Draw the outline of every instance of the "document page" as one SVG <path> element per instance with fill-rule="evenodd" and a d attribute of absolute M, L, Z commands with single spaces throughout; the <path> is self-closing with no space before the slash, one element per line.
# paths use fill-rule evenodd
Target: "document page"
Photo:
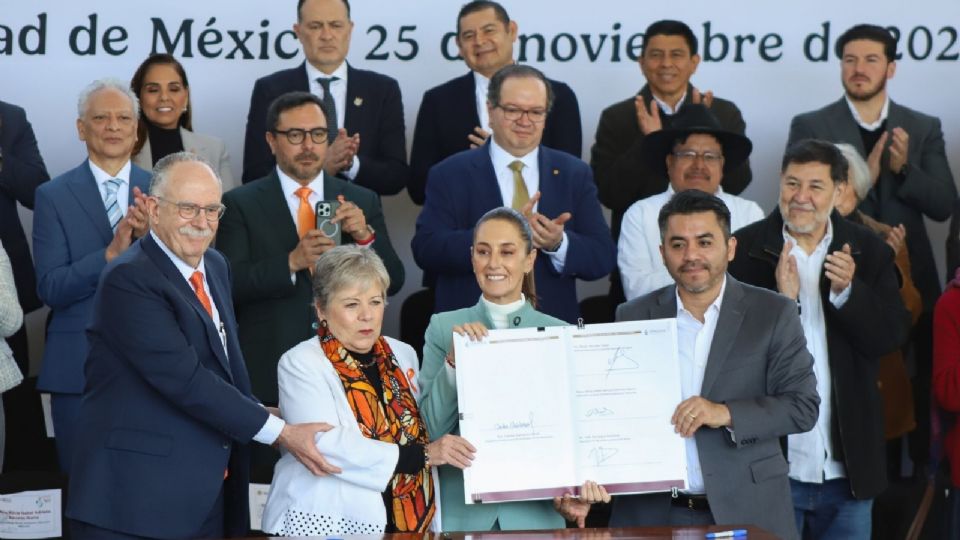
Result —
<path fill-rule="evenodd" d="M 567 487 L 576 484 L 574 441 L 567 362 L 567 347 L 561 327 L 542 329 L 491 330 L 483 342 L 478 343 L 454 334 L 460 423 L 460 434 L 477 448 L 476 457 L 471 467 L 464 470 L 466 504 L 509 500 L 550 498 L 565 492 Z"/>
<path fill-rule="evenodd" d="M 681 437 L 673 431 L 670 419 L 681 395 L 675 319 L 591 325 L 584 329 L 571 331 L 575 421 L 577 430 L 578 486 L 586 480 L 595 480 L 612 493 L 632 493 L 669 490 L 673 487 L 684 488 L 686 475 L 685 446 Z"/>

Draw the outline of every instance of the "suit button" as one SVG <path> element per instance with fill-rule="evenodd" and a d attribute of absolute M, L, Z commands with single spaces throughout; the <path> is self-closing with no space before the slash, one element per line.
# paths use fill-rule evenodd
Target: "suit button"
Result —
<path fill-rule="evenodd" d="M 228 443 L 224 443 L 222 446 L 223 449 L 225 450 L 229 450 L 230 448 L 230 444 Z"/>

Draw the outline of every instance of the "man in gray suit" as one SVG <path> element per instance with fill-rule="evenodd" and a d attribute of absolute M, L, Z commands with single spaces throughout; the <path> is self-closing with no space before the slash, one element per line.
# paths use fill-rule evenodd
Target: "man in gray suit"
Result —
<path fill-rule="evenodd" d="M 957 191 L 945 152 L 943 133 L 939 119 L 902 106 L 889 99 L 886 84 L 895 74 L 896 41 L 887 29 L 871 25 L 857 25 L 846 31 L 838 40 L 836 47 L 842 63 L 842 81 L 846 96 L 822 109 L 798 115 L 792 120 L 787 147 L 800 140 L 810 138 L 852 144 L 868 161 L 874 186 L 858 208 L 868 215 L 892 226 L 903 224 L 907 232 L 912 273 L 923 298 L 925 311 L 931 311 L 941 291 L 932 251 L 923 220 L 924 215 L 941 223 L 950 217 Z"/>
<path fill-rule="evenodd" d="M 676 283 L 618 306 L 617 321 L 677 318 L 682 395 L 671 420 L 677 433 L 686 439 L 688 489 L 669 493 L 616 497 L 610 523 L 612 527 L 662 525 L 756 524 L 783 538 L 798 538 L 787 474 L 788 466 L 780 446 L 780 437 L 809 430 L 816 424 L 819 403 L 816 382 L 795 302 L 775 293 L 738 282 L 726 273 L 728 263 L 735 257 L 736 239 L 731 236 L 729 211 L 719 198 L 695 189 L 675 194 L 659 213 L 662 260 Z"/>

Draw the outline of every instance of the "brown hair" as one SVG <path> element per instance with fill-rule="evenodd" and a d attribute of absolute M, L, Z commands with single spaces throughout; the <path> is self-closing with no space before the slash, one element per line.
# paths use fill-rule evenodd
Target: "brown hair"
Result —
<path fill-rule="evenodd" d="M 186 111 L 181 114 L 179 121 L 179 126 L 192 131 L 192 107 L 189 92 L 189 83 L 184 69 L 180 62 L 172 55 L 164 53 L 157 53 L 149 56 L 142 62 L 135 72 L 130 83 L 130 87 L 139 99 L 142 91 L 145 76 L 150 67 L 157 65 L 169 65 L 173 67 L 180 77 L 184 88 L 188 90 Z M 147 119 L 141 108 L 138 126 L 137 139 L 131 155 L 139 154 L 147 140 Z"/>

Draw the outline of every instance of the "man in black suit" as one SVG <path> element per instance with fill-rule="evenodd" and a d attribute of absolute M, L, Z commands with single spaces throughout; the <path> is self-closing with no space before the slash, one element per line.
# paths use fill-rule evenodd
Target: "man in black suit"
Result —
<path fill-rule="evenodd" d="M 0 101 L 0 240 L 11 261 L 18 299 L 24 314 L 37 310 L 42 304 L 37 294 L 36 279 L 33 262 L 17 209 L 18 202 L 26 208 L 33 209 L 36 187 L 50 179 L 40 154 L 34 133 L 23 109 L 15 105 Z M 18 411 L 15 415 L 7 414 L 7 430 L 18 435 L 7 439 L 5 463 L 8 469 L 41 469 L 48 465 L 44 460 L 53 457 L 51 453 L 38 452 L 39 448 L 52 449 L 42 427 L 42 413 L 36 391 L 30 385 L 24 384 L 2 394 L 3 404 L 6 411 Z M 29 354 L 26 324 L 6 340 L 24 376 L 29 375 Z"/>
<path fill-rule="evenodd" d="M 307 61 L 295 68 L 279 71 L 256 81 L 252 94 L 245 137 L 242 181 L 246 183 L 268 174 L 276 162 L 264 138 L 268 106 L 279 96 L 291 91 L 309 91 L 322 99 L 330 121 L 331 132 L 324 169 L 327 175 L 340 177 L 384 195 L 395 195 L 406 185 L 409 174 L 406 157 L 405 129 L 400 88 L 396 80 L 381 74 L 352 67 L 346 61 L 353 27 L 348 0 L 298 0 L 298 20 L 293 29 L 302 45 Z"/>
<path fill-rule="evenodd" d="M 458 14 L 456 42 L 461 55 L 471 71 L 427 91 L 424 95 L 418 114 L 411 154 L 411 175 L 407 187 L 411 198 L 417 205 L 423 205 L 428 171 L 432 166 L 453 154 L 481 145 L 489 136 L 489 118 L 486 111 L 486 97 L 490 77 L 501 68 L 513 63 L 513 45 L 518 35 L 518 26 L 499 3 L 489 0 L 475 0 L 464 5 Z M 582 134 L 579 107 L 575 94 L 565 83 L 549 80 L 556 98 L 544 129 L 542 144 L 553 149 L 565 151 L 577 157 L 582 154 Z"/>

